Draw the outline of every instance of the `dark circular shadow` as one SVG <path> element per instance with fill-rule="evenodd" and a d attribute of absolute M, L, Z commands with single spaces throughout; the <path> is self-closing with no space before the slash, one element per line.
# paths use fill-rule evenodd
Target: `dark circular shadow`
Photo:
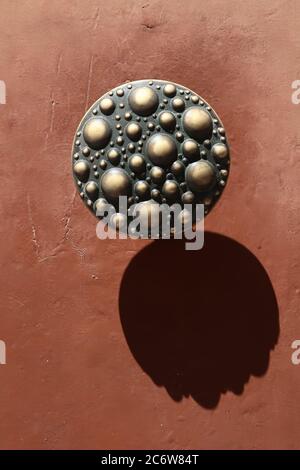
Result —
<path fill-rule="evenodd" d="M 236 394 L 241 394 L 251 375 L 260 376 L 267 371 L 270 352 L 276 344 L 279 336 L 279 315 L 277 302 L 271 282 L 263 266 L 249 250 L 234 240 L 214 233 L 206 233 L 204 247 L 201 251 L 186 251 L 184 240 L 156 240 L 136 255 L 127 267 L 121 283 L 119 301 L 121 322 L 130 350 L 141 367 L 157 385 L 164 386 L 171 397 L 177 401 L 189 396 L 205 408 L 213 408 L 217 406 L 221 394 L 230 391 Z"/>

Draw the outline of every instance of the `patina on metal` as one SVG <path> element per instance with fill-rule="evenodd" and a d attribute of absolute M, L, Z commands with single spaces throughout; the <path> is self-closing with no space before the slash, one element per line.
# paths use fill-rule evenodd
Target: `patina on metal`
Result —
<path fill-rule="evenodd" d="M 219 198 L 227 182 L 230 160 L 228 143 L 223 124 L 215 112 L 204 99 L 186 87 L 162 80 L 140 80 L 121 85 L 108 92 L 96 101 L 80 122 L 74 140 L 72 154 L 72 164 L 74 179 L 81 197 L 89 209 L 96 215 L 98 209 L 107 203 L 113 205 L 118 213 L 118 196 L 127 196 L 128 206 L 138 202 L 146 202 L 145 207 L 152 207 L 153 203 L 180 204 L 184 210 L 184 205 L 202 203 L 205 207 L 205 216 L 209 212 Z M 115 214 L 113 222 L 121 221 L 121 215 Z"/>

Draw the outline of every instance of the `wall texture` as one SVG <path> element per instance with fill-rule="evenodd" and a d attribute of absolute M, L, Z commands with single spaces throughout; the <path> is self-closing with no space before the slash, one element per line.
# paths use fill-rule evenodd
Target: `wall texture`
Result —
<path fill-rule="evenodd" d="M 0 79 L 5 81 L 7 89 L 6 105 L 0 105 L 1 202 L 0 209 L 1 302 L 0 337 L 7 345 L 7 364 L 0 366 L 0 448 L 124 448 L 187 448 L 299 448 L 300 408 L 300 367 L 291 364 L 291 342 L 300 337 L 299 300 L 300 107 L 291 103 L 291 82 L 300 77 L 299 4 L 298 0 L 138 0 L 82 1 L 0 0 Z M 103 93 L 122 82 L 142 78 L 160 78 L 182 83 L 204 96 L 222 118 L 231 142 L 232 162 L 230 181 L 221 200 L 207 219 L 205 248 L 200 252 L 184 252 L 181 242 L 101 241 L 95 237 L 95 219 L 88 213 L 74 189 L 70 165 L 70 153 L 74 131 L 85 110 Z"/>

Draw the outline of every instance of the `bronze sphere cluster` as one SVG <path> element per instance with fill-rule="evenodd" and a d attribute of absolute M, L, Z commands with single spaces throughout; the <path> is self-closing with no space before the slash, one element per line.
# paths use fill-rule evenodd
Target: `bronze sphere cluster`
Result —
<path fill-rule="evenodd" d="M 182 205 L 204 203 L 206 215 L 219 198 L 226 184 L 229 170 L 229 149 L 224 128 L 219 118 L 211 107 L 198 95 L 185 87 L 173 83 L 160 80 L 143 80 L 124 84 L 110 91 L 96 101 L 81 121 L 75 135 L 72 156 L 73 175 L 81 197 L 89 208 L 96 214 L 97 208 L 106 203 L 112 204 L 118 212 L 118 196 L 127 196 L 128 207 L 136 202 L 163 203 L 171 205 L 176 202 Z"/>

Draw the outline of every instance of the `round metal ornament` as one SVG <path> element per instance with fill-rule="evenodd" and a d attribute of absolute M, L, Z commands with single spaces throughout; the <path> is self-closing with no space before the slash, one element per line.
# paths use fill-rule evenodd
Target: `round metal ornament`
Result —
<path fill-rule="evenodd" d="M 117 213 L 112 216 L 114 223 L 122 221 L 124 217 L 119 211 L 119 196 L 125 196 L 129 208 L 132 204 L 143 202 L 146 214 L 158 204 L 180 204 L 182 208 L 181 218 L 185 217 L 185 205 L 205 204 L 205 216 L 218 200 L 227 182 L 230 159 L 228 142 L 222 122 L 210 105 L 196 93 L 185 87 L 165 80 L 140 80 L 121 85 L 109 91 L 96 101 L 81 120 L 74 138 L 72 154 L 72 166 L 74 179 L 81 197 L 89 209 L 96 215 L 98 209 L 106 204 L 112 205 Z M 127 226 L 132 218 L 127 217 Z M 171 218 L 170 225 L 175 223 Z"/>

